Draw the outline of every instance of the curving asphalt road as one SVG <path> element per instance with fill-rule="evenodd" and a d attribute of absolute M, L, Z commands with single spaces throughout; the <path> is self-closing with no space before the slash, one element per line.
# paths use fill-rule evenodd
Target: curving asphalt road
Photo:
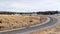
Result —
<path fill-rule="evenodd" d="M 50 21 L 47 23 L 46 24 L 35 27 L 28 27 L 24 29 L 12 31 L 8 32 L 0 33 L 1 34 L 28 34 L 32 32 L 40 30 L 40 31 L 46 29 L 50 27 L 52 27 L 59 23 L 59 20 L 53 17 L 51 17 L 47 16 L 50 18 Z"/>

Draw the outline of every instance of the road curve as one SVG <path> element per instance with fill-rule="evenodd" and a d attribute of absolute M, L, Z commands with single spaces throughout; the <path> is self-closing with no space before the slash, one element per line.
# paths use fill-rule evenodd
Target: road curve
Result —
<path fill-rule="evenodd" d="M 47 23 L 46 24 L 35 27 L 28 27 L 24 29 L 12 31 L 8 32 L 0 33 L 1 34 L 28 34 L 32 32 L 40 30 L 40 31 L 48 28 L 51 27 L 56 26 L 54 25 L 58 24 L 59 20 L 56 18 L 47 16 L 50 18 L 50 21 Z"/>

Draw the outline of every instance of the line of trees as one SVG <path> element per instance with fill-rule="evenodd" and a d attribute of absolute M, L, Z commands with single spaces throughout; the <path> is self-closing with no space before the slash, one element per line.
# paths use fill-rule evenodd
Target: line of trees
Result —
<path fill-rule="evenodd" d="M 41 14 L 48 15 L 58 14 L 60 12 L 56 11 L 47 11 L 43 12 L 37 12 L 37 14 Z"/>
<path fill-rule="evenodd" d="M 58 14 L 60 12 L 56 11 L 47 11 L 43 12 L 41 11 L 37 12 L 25 13 L 13 12 L 4 11 L 0 11 L 0 14 L 38 14 L 49 15 Z"/>

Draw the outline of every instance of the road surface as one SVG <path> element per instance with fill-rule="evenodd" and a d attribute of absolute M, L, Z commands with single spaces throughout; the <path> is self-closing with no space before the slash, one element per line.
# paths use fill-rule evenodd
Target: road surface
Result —
<path fill-rule="evenodd" d="M 47 23 L 46 24 L 35 27 L 28 27 L 24 29 L 12 31 L 8 32 L 0 33 L 1 34 L 28 34 L 32 32 L 40 30 L 39 31 L 46 29 L 50 27 L 52 27 L 59 23 L 60 22 L 59 19 L 52 17 L 47 16 L 50 18 L 50 21 Z"/>

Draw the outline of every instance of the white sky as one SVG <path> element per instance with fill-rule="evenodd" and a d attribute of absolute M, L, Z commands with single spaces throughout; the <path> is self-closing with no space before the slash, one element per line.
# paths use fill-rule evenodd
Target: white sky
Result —
<path fill-rule="evenodd" d="M 34 12 L 39 11 L 44 11 L 51 10 L 49 11 L 56 10 L 60 11 L 60 0 L 0 0 L 0 11 L 13 11 L 17 12 L 15 11 L 20 12 L 31 12 L 36 11 Z"/>

